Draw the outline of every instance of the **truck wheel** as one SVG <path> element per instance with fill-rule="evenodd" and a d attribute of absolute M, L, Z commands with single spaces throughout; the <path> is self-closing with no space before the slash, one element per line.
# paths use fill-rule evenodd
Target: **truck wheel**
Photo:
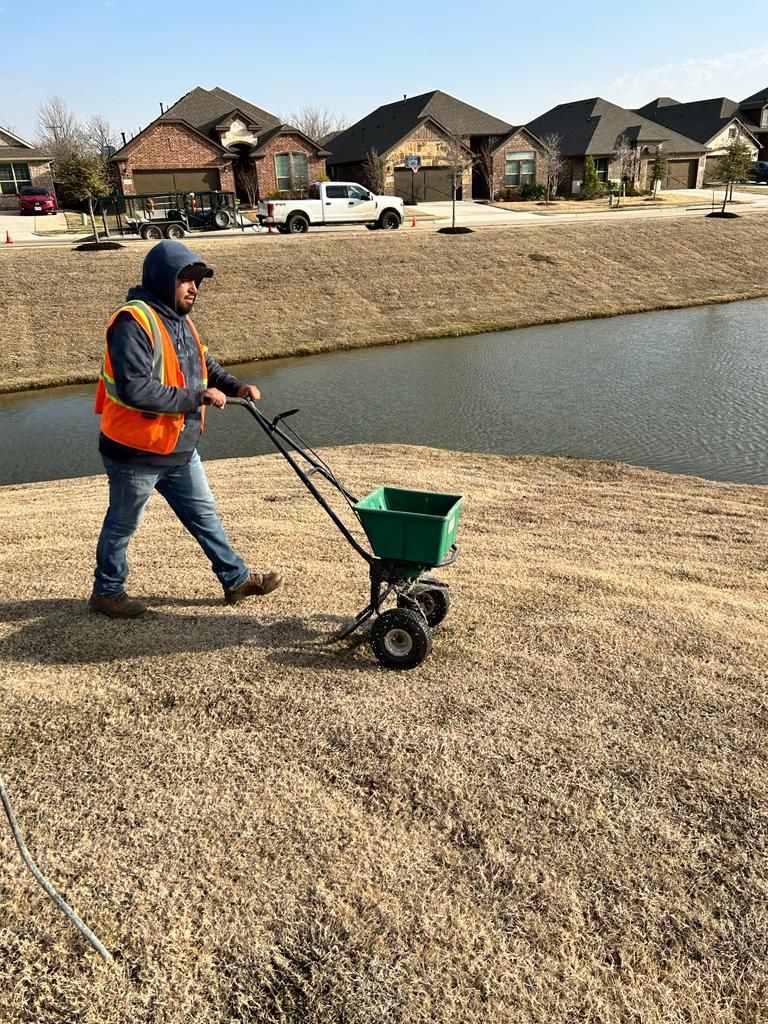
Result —
<path fill-rule="evenodd" d="M 145 239 L 150 240 L 159 240 L 163 237 L 161 228 L 157 225 L 149 224 L 143 226 L 140 230 L 140 236 Z"/>
<path fill-rule="evenodd" d="M 401 220 L 398 214 L 394 210 L 389 210 L 382 213 L 379 219 L 379 227 L 384 230 L 394 230 L 400 228 Z"/>
<path fill-rule="evenodd" d="M 286 226 L 289 233 L 307 233 L 309 226 L 309 222 L 306 216 L 302 214 L 294 214 L 288 221 Z"/>
<path fill-rule="evenodd" d="M 165 230 L 165 237 L 169 239 L 180 239 L 184 238 L 186 233 L 183 226 L 178 223 L 174 223 L 167 226 Z"/>
<path fill-rule="evenodd" d="M 215 212 L 213 219 L 215 226 L 220 229 L 225 229 L 231 226 L 232 220 L 231 214 L 225 209 L 220 209 Z"/>

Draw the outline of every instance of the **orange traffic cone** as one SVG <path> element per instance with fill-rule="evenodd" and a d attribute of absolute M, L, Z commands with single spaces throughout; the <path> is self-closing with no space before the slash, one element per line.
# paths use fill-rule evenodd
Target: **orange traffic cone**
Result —
<path fill-rule="evenodd" d="M 412 227 L 416 227 L 416 221 L 415 214 L 412 218 L 411 228 Z"/>
<path fill-rule="evenodd" d="M 4 244 L 10 245 L 8 244 L 13 244 L 13 240 L 8 230 L 6 230 L 6 243 Z"/>

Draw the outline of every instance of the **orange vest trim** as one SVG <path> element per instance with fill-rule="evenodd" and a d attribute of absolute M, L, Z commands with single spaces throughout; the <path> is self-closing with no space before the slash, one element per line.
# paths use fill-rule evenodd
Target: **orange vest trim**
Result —
<path fill-rule="evenodd" d="M 101 415 L 101 431 L 113 441 L 140 450 L 162 455 L 169 454 L 174 450 L 186 419 L 183 413 L 165 413 L 139 409 L 128 405 L 119 398 L 113 373 L 108 344 L 105 340 L 105 352 L 97 390 L 94 412 Z M 161 317 L 147 304 L 138 300 L 131 300 L 114 313 L 107 326 L 107 332 L 121 312 L 130 314 L 148 335 L 153 348 L 152 378 L 167 387 L 185 387 L 185 380 L 169 333 Z M 196 341 L 202 367 L 203 388 L 207 387 L 206 351 L 192 322 L 188 320 L 188 324 Z M 205 407 L 200 410 L 204 430 Z"/>

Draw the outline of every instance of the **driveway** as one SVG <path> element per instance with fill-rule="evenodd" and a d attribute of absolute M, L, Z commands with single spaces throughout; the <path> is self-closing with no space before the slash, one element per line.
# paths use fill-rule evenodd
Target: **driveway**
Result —
<path fill-rule="evenodd" d="M 67 227 L 66 219 L 64 215 L 60 213 L 53 215 L 22 215 L 17 211 L 0 210 L 0 244 L 6 244 L 9 235 L 13 243 L 19 242 L 40 241 L 45 237 L 37 232 L 46 232 L 65 231 Z"/>

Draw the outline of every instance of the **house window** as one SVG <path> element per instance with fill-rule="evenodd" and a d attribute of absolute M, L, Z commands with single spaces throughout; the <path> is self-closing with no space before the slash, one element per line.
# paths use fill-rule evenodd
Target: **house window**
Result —
<path fill-rule="evenodd" d="M 595 167 L 598 180 L 602 182 L 608 182 L 609 158 L 605 157 L 602 158 L 594 158 Z"/>
<path fill-rule="evenodd" d="M 760 123 L 761 127 L 768 127 L 768 107 L 763 107 L 761 114 L 761 119 Z"/>
<path fill-rule="evenodd" d="M 308 183 L 308 159 L 306 154 L 300 153 L 279 154 L 274 157 L 278 191 L 286 191 L 299 188 L 306 187 Z"/>
<path fill-rule="evenodd" d="M 737 136 L 737 128 L 733 127 L 729 129 L 728 134 L 729 139 L 735 139 Z"/>
<path fill-rule="evenodd" d="M 5 195 L 16 195 L 21 187 L 31 185 L 31 179 L 29 170 L 29 166 L 25 163 L 0 163 L 0 194 Z"/>
<path fill-rule="evenodd" d="M 524 152 L 510 152 L 505 154 L 505 185 L 512 187 L 535 182 L 536 165 L 535 152 L 531 151 Z"/>

